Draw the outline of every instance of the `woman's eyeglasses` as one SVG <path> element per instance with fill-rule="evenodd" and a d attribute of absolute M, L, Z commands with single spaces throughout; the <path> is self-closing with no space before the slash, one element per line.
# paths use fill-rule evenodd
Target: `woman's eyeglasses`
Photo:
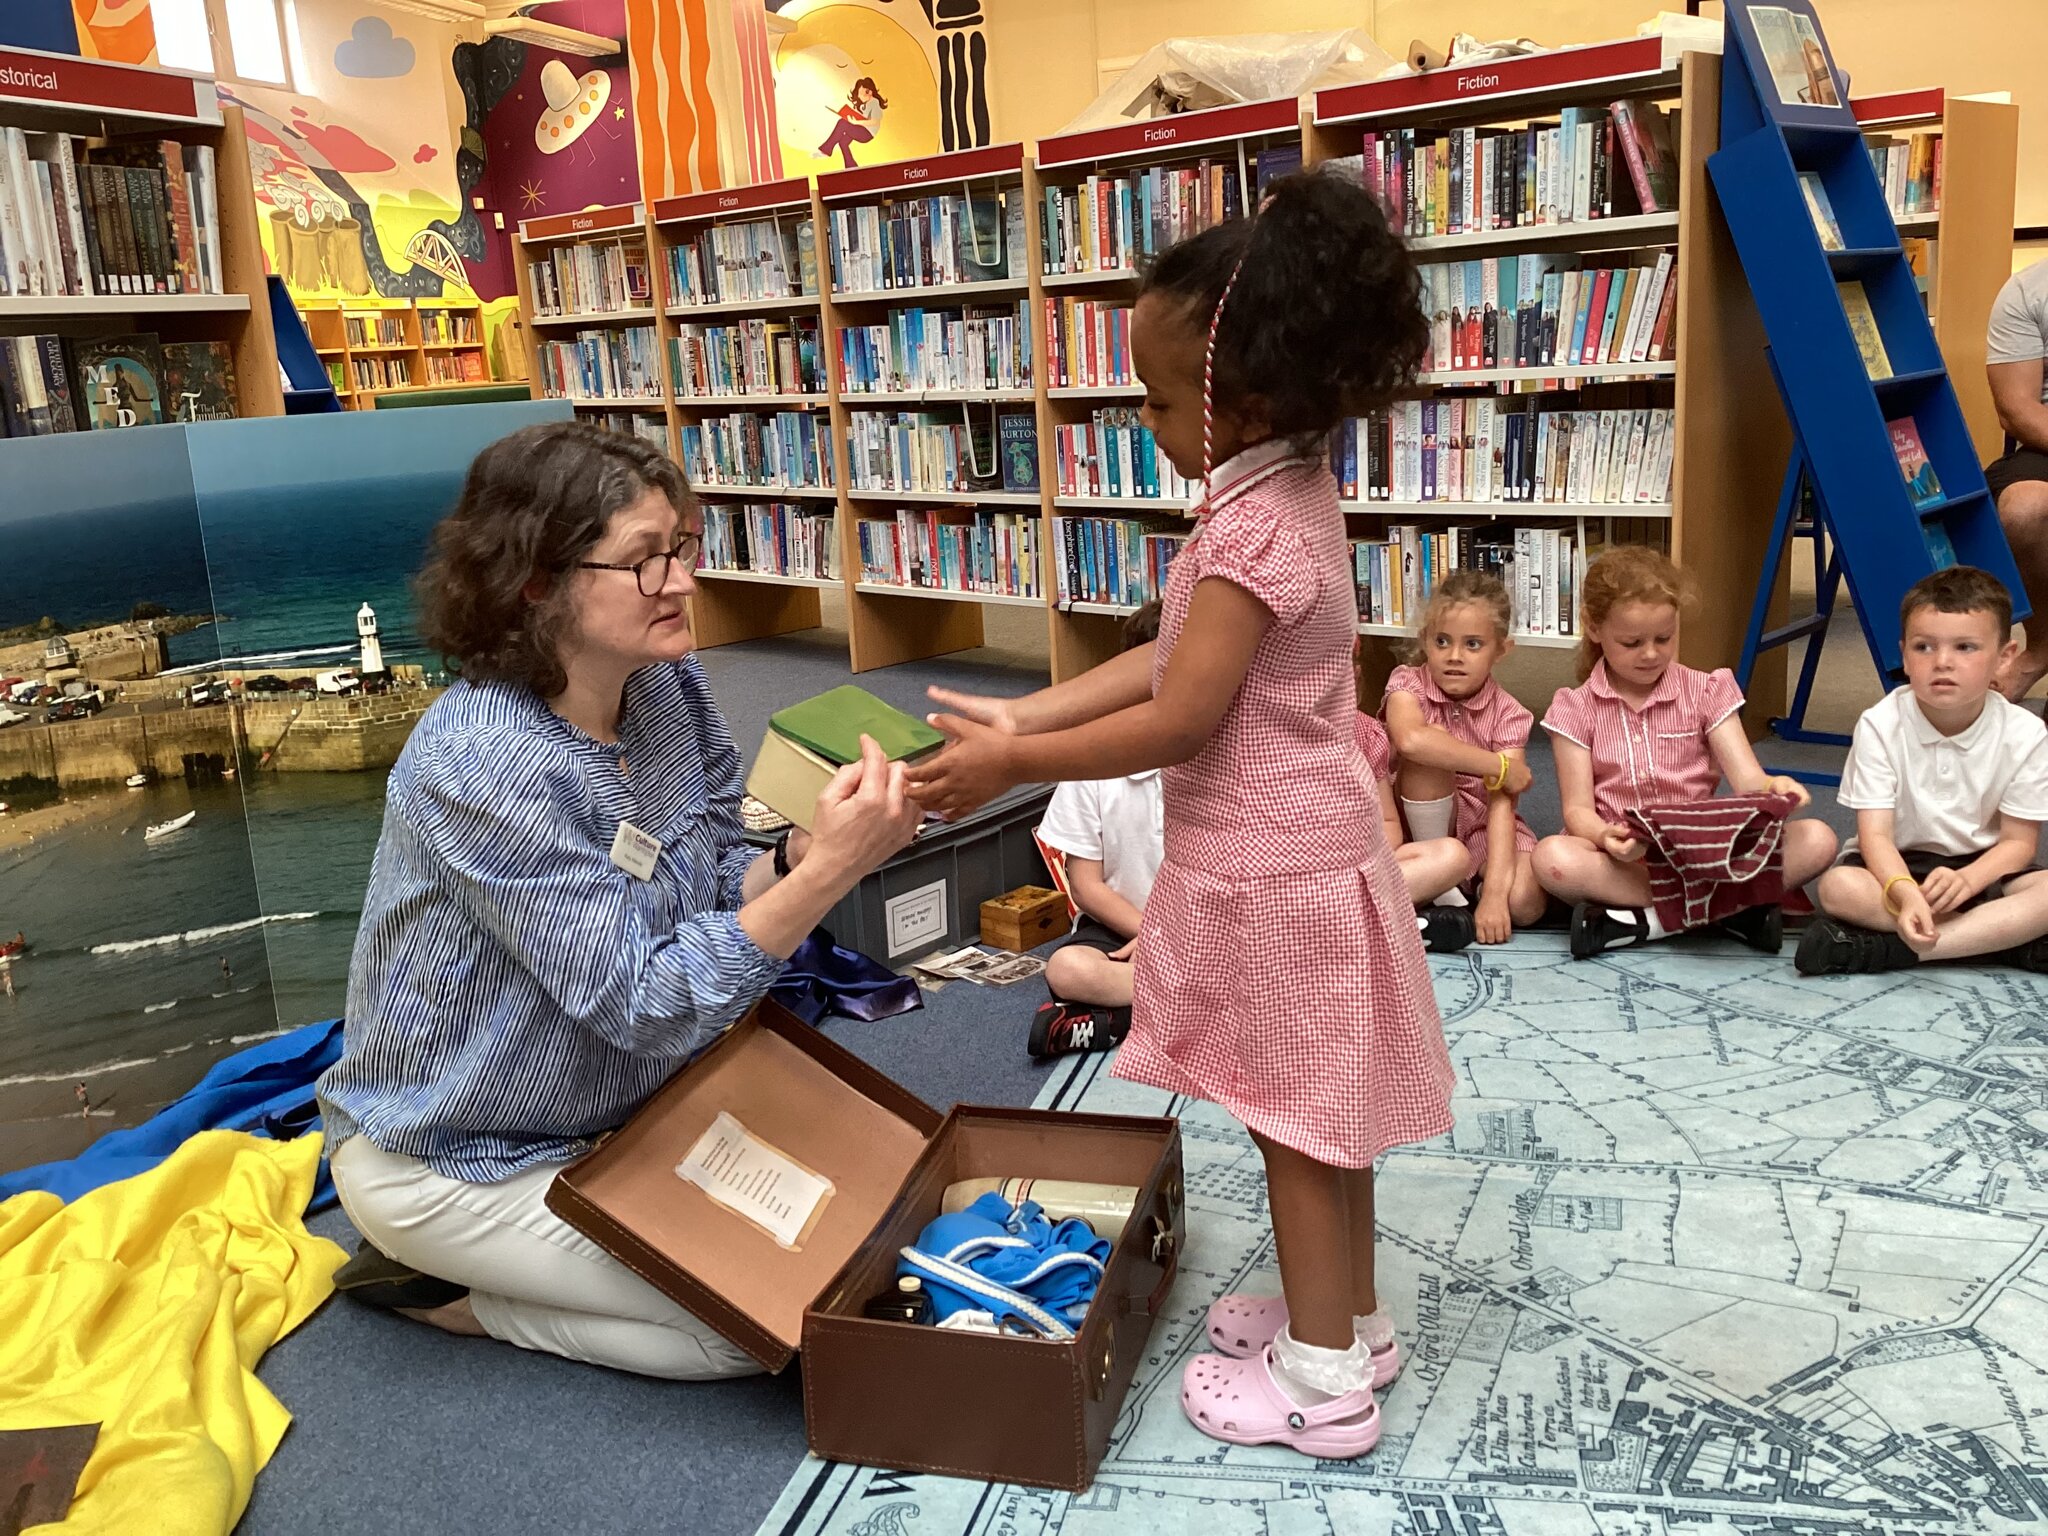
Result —
<path fill-rule="evenodd" d="M 630 564 L 585 561 L 577 562 L 576 568 L 597 570 L 626 571 L 634 573 L 640 594 L 650 597 L 661 594 L 669 578 L 671 562 L 680 562 L 687 571 L 695 569 L 701 553 L 702 539 L 700 535 L 683 535 L 668 550 L 656 553 Z"/>

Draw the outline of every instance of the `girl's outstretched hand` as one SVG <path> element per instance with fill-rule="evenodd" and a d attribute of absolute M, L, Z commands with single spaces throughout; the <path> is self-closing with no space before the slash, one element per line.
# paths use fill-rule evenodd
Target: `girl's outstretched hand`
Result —
<path fill-rule="evenodd" d="M 928 688 L 928 697 L 952 714 L 1010 735 L 1017 734 L 1013 705 L 1015 701 L 1007 698 L 966 694 L 933 686 Z"/>
<path fill-rule="evenodd" d="M 927 720 L 948 738 L 948 746 L 909 769 L 909 792 L 925 811 L 951 822 L 973 811 L 1017 783 L 1010 765 L 1010 732 L 956 714 L 933 714 Z M 971 703 L 999 703 L 1003 701 L 976 700 Z"/>

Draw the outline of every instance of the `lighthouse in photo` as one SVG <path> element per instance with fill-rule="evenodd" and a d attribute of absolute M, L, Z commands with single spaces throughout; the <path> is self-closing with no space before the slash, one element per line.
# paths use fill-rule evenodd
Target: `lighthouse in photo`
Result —
<path fill-rule="evenodd" d="M 360 676 L 366 681 L 384 672 L 378 621 L 373 609 L 365 601 L 356 617 L 356 625 L 361 644 Z"/>

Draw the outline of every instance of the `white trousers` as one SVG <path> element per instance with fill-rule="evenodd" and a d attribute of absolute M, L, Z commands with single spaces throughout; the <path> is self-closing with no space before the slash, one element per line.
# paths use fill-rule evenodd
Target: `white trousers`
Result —
<path fill-rule="evenodd" d="M 544 1197 L 559 1165 L 535 1166 L 499 1184 L 475 1184 L 445 1178 L 420 1160 L 385 1152 L 357 1133 L 335 1153 L 330 1164 L 342 1206 L 355 1228 L 378 1249 L 420 1272 L 467 1286 L 476 1318 L 489 1335 L 520 1347 L 647 1376 L 685 1381 L 757 1374 L 759 1365 L 706 1324 L 621 1264 L 547 1208 Z"/>

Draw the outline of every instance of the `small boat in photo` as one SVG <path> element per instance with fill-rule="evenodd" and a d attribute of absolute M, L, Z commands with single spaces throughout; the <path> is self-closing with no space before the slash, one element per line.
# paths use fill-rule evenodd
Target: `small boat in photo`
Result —
<path fill-rule="evenodd" d="M 145 840 L 155 840 L 179 831 L 191 823 L 196 818 L 196 812 L 189 812 L 167 821 L 149 826 L 145 833 Z"/>
<path fill-rule="evenodd" d="M 30 945 L 22 933 L 18 932 L 11 940 L 0 940 L 0 962 L 10 962 L 25 955 Z"/>
<path fill-rule="evenodd" d="M 138 772 L 127 777 L 124 782 L 127 788 L 134 789 L 145 788 L 148 782 L 148 775 Z"/>

